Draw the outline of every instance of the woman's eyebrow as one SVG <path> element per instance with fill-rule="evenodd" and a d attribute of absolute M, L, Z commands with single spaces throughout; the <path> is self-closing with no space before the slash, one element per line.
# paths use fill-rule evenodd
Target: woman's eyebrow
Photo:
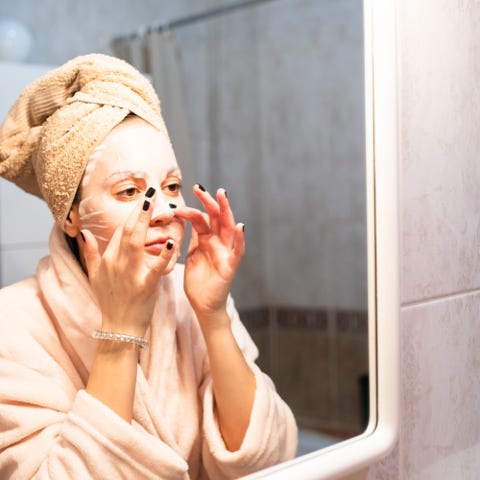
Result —
<path fill-rule="evenodd" d="M 113 178 L 120 177 L 122 178 L 129 177 L 145 178 L 147 175 L 147 173 L 142 171 L 122 170 L 114 172 L 107 177 L 105 178 L 105 182 L 107 182 Z"/>
<path fill-rule="evenodd" d="M 105 179 L 105 183 L 117 177 L 122 177 L 120 178 L 128 177 L 141 178 L 145 179 L 148 175 L 148 173 L 144 171 L 138 170 L 140 171 L 126 170 L 119 170 L 111 174 Z M 181 173 L 178 166 L 172 166 L 167 172 L 166 176 L 172 175 L 176 175 L 181 177 Z"/>

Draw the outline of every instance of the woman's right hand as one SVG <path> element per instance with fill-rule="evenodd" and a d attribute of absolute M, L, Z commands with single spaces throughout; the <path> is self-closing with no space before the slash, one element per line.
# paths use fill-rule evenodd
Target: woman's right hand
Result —
<path fill-rule="evenodd" d="M 178 247 L 170 239 L 171 249 L 164 248 L 154 262 L 145 263 L 144 245 L 152 214 L 153 207 L 150 198 L 142 197 L 125 222 L 116 229 L 103 255 L 100 254 L 95 236 L 88 230 L 82 230 L 84 241 L 83 253 L 90 283 L 95 294 L 102 313 L 102 330 L 112 332 L 129 334 L 143 338 L 150 323 L 156 299 L 159 278 L 163 275 L 172 262 L 176 261 Z"/>

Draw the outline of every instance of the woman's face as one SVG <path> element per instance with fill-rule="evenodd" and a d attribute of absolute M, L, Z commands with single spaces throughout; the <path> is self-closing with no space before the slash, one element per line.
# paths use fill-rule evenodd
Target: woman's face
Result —
<path fill-rule="evenodd" d="M 116 127 L 91 154 L 81 184 L 81 197 L 76 214 L 79 229 L 88 229 L 97 239 L 100 255 L 104 252 L 115 230 L 124 223 L 139 200 L 144 198 L 144 194 L 149 187 L 155 188 L 156 192 L 153 201 L 153 213 L 145 243 L 146 264 L 149 257 L 156 257 L 165 246 L 167 240 L 173 239 L 179 250 L 183 238 L 184 230 L 184 222 L 173 215 L 174 206 L 185 205 L 181 192 L 181 174 L 167 135 L 158 131 L 143 120 L 136 118 L 129 118 Z"/>

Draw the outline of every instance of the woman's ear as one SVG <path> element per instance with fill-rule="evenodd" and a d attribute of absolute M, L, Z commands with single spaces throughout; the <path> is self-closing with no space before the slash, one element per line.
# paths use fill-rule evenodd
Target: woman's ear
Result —
<path fill-rule="evenodd" d="M 71 208 L 65 222 L 64 227 L 64 231 L 69 237 L 76 238 L 80 231 L 80 221 L 78 209 L 78 204 L 74 204 Z"/>

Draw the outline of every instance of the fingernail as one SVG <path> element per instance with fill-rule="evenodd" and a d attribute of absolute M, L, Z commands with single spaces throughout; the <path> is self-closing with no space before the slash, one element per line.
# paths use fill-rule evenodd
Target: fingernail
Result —
<path fill-rule="evenodd" d="M 207 191 L 205 189 L 201 184 L 197 183 L 198 188 L 203 192 Z"/>
<path fill-rule="evenodd" d="M 242 232 L 245 232 L 245 224 L 242 224 Z"/>
<path fill-rule="evenodd" d="M 224 189 L 224 194 L 226 198 L 228 198 L 226 189 Z"/>
<path fill-rule="evenodd" d="M 169 203 L 170 208 L 174 209 L 177 208 L 177 205 L 173 204 L 174 203 Z"/>
<path fill-rule="evenodd" d="M 147 211 L 149 209 L 150 203 L 148 200 L 145 200 L 142 208 L 143 208 L 144 211 Z"/>
<path fill-rule="evenodd" d="M 81 239 L 82 237 L 83 242 L 85 242 L 85 237 L 82 231 L 80 231 Z"/>
<path fill-rule="evenodd" d="M 170 250 L 173 248 L 174 244 L 172 240 L 168 240 L 166 246 L 167 249 Z"/>
<path fill-rule="evenodd" d="M 154 194 L 156 190 L 154 189 L 156 188 L 151 187 L 150 186 L 145 194 L 146 197 L 149 198 L 153 197 Z"/>

